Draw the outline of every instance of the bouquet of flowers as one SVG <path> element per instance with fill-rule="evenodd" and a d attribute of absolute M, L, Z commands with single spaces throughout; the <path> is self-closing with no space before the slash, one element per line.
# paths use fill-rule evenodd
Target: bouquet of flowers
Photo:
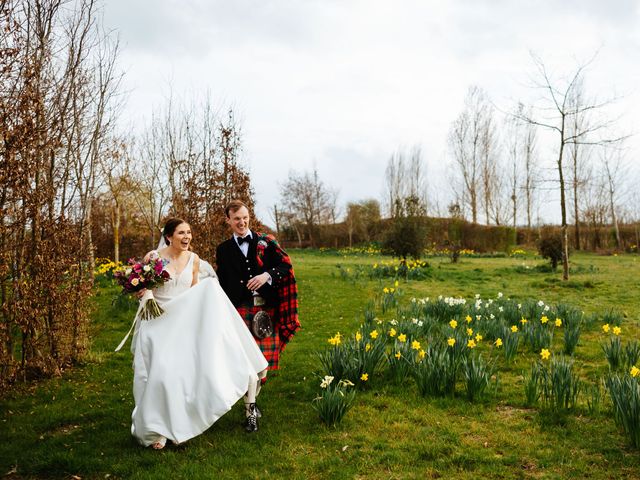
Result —
<path fill-rule="evenodd" d="M 165 269 L 166 261 L 159 257 L 158 252 L 153 252 L 146 261 L 135 261 L 135 259 L 129 259 L 126 268 L 114 272 L 114 277 L 118 283 L 122 286 L 122 294 L 129 294 L 137 292 L 147 288 L 148 293 L 142 299 L 143 304 L 141 308 L 140 315 L 141 319 L 148 320 L 160 316 L 164 311 L 153 297 L 151 289 L 161 286 L 170 279 L 170 275 Z"/>

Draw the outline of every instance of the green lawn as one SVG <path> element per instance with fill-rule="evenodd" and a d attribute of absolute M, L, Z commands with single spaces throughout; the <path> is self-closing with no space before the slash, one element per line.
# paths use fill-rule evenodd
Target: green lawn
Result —
<path fill-rule="evenodd" d="M 328 347 L 327 338 L 338 332 L 352 334 L 363 320 L 364 307 L 386 286 L 393 285 L 362 277 L 353 281 L 341 278 L 335 265 L 352 268 L 381 261 L 380 257 L 292 251 L 300 289 L 300 314 L 303 328 L 284 352 L 280 373 L 271 377 L 259 399 L 263 415 L 259 433 L 247 435 L 241 427 L 243 412 L 240 404 L 202 435 L 180 447 L 168 447 L 159 452 L 139 447 L 130 435 L 130 414 L 133 407 L 131 357 L 129 351 L 111 353 L 129 326 L 132 313 L 110 306 L 116 288 L 102 288 L 96 293 L 92 348 L 85 364 L 64 373 L 62 377 L 28 385 L 18 385 L 0 398 L 0 476 L 13 471 L 6 478 L 198 478 L 241 479 L 289 478 L 311 479 L 330 478 L 406 479 L 417 478 L 640 478 L 640 456 L 613 420 L 609 398 L 605 398 L 601 413 L 589 413 L 583 398 L 580 407 L 561 423 L 545 422 L 536 409 L 525 407 L 522 375 L 536 356 L 523 348 L 511 365 L 499 360 L 499 388 L 476 403 L 469 403 L 462 395 L 451 398 L 421 398 L 412 380 L 396 386 L 379 375 L 373 377 L 367 390 L 357 393 L 354 407 L 336 429 L 323 426 L 310 404 L 319 391 L 319 365 L 314 353 Z M 572 259 L 575 273 L 567 284 L 559 280 L 561 274 L 545 273 L 522 267 L 539 265 L 543 260 L 506 258 L 463 258 L 456 265 L 443 258 L 428 259 L 433 268 L 427 280 L 400 282 L 403 305 L 413 297 L 453 296 L 495 298 L 498 292 L 518 300 L 541 299 L 550 304 L 568 303 L 583 309 L 588 317 L 614 308 L 624 314 L 622 341 L 639 338 L 640 302 L 640 261 L 637 255 L 610 257 L 579 254 Z M 604 338 L 597 318 L 582 335 L 575 362 L 584 380 L 594 382 L 608 371 L 600 345 Z M 395 313 L 389 312 L 380 318 L 391 319 Z"/>

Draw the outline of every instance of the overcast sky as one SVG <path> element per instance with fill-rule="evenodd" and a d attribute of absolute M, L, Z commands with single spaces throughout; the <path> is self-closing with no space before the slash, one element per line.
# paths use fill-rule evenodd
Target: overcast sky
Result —
<path fill-rule="evenodd" d="M 123 120 L 127 124 L 149 118 L 153 108 L 162 106 L 171 88 L 176 93 L 210 92 L 216 104 L 234 107 L 244 132 L 244 157 L 256 192 L 257 214 L 269 224 L 268 208 L 280 199 L 280 186 L 291 168 L 301 172 L 316 167 L 322 180 L 339 190 L 339 203 L 382 196 L 384 171 L 390 155 L 400 148 L 421 145 L 430 179 L 430 195 L 445 206 L 451 198 L 447 170 L 452 166 L 446 138 L 451 123 L 460 112 L 467 89 L 474 84 L 484 89 L 498 108 L 509 110 L 517 100 L 528 100 L 536 93 L 529 87 L 533 66 L 529 52 L 535 52 L 555 74 L 571 73 L 577 64 L 599 54 L 587 73 L 587 90 L 597 96 L 624 95 L 617 108 L 625 115 L 620 125 L 627 134 L 637 132 L 640 122 L 640 2 L 633 0 L 394 0 L 226 0 L 106 0 L 105 24 L 119 33 L 122 49 L 120 63 L 126 72 L 125 85 L 130 92 Z M 634 162 L 639 150 L 636 138 L 629 141 L 629 162 Z M 544 162 L 553 158 L 551 147 L 540 149 Z"/>

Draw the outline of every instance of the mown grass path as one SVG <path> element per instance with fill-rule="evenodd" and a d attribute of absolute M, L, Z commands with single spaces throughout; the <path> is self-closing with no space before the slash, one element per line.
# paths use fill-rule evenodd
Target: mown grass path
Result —
<path fill-rule="evenodd" d="M 294 251 L 292 256 L 299 280 L 301 321 L 304 327 L 284 353 L 281 372 L 270 379 L 259 400 L 264 414 L 258 434 L 247 435 L 241 428 L 242 408 L 238 405 L 205 433 L 181 447 L 169 447 L 160 452 L 139 447 L 128 432 L 132 405 L 130 352 L 111 353 L 128 328 L 132 313 L 110 307 L 115 288 L 101 288 L 97 293 L 92 347 L 86 363 L 64 373 L 63 377 L 27 385 L 18 385 L 0 398 L 0 476 L 12 472 L 5 478 L 208 478 L 231 479 L 298 478 L 302 479 L 347 478 L 387 479 L 440 478 L 640 478 L 640 453 L 632 449 L 612 418 L 607 398 L 602 413 L 590 415 L 584 407 L 559 426 L 542 423 L 536 410 L 525 408 L 521 375 L 535 357 L 521 353 L 513 364 L 500 367 L 500 387 L 496 393 L 473 405 L 461 397 L 440 399 L 421 398 L 411 380 L 403 385 L 393 385 L 375 376 L 368 390 L 357 394 L 355 405 L 338 428 L 327 428 L 320 423 L 310 404 L 318 391 L 318 363 L 314 356 L 338 330 L 347 335 L 358 327 L 365 306 L 385 284 L 370 280 L 343 281 L 335 266 L 371 265 L 381 258 L 365 256 L 345 256 Z M 570 303 L 590 314 L 612 309 L 624 312 L 623 338 L 638 338 L 640 313 L 640 261 L 637 256 L 603 257 L 577 254 L 573 260 L 577 272 L 569 283 L 561 283 L 558 275 L 521 269 L 522 259 L 507 258 L 463 259 L 455 266 L 446 259 L 432 259 L 432 276 L 425 281 L 401 282 L 404 302 L 412 297 L 465 296 L 494 297 L 499 291 L 515 299 L 542 299 L 548 303 Z M 596 379 L 608 370 L 599 344 L 603 337 L 597 324 L 581 336 L 576 362 L 584 379 Z M 529 266 L 542 261 L 525 260 Z"/>

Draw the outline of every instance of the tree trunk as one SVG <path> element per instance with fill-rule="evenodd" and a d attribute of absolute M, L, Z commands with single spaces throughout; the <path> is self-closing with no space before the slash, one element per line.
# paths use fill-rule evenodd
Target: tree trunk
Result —
<path fill-rule="evenodd" d="M 561 212 L 562 223 L 561 224 L 563 255 L 563 280 L 569 280 L 569 264 L 568 241 L 568 231 L 566 205 L 565 188 L 563 170 L 562 165 L 564 145 L 564 141 L 561 141 L 558 162 L 560 192 Z"/>

